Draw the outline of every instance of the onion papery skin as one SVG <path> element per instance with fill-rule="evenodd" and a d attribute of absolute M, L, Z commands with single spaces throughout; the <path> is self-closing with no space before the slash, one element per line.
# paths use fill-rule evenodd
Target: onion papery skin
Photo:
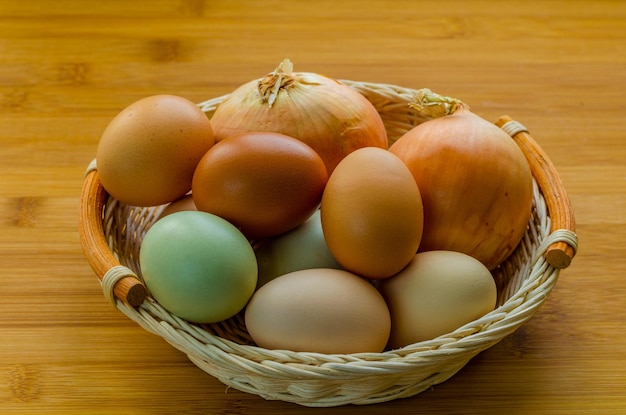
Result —
<path fill-rule="evenodd" d="M 444 250 L 463 252 L 481 261 L 488 269 L 493 270 L 513 252 L 526 231 L 531 212 L 533 194 L 532 175 L 528 164 L 521 150 L 504 131 L 466 109 L 460 108 L 457 112 L 427 121 L 414 128 L 398 139 L 389 149 L 406 163 L 416 181 L 422 196 L 424 208 L 424 231 L 419 251 Z"/>
<path fill-rule="evenodd" d="M 237 88 L 218 105 L 211 119 L 215 137 L 218 142 L 231 136 L 246 132 L 276 132 L 296 138 L 312 147 L 324 161 L 329 175 L 346 155 L 359 148 L 370 147 L 388 148 L 386 129 L 381 118 L 376 109 L 363 95 L 349 86 L 338 81 L 318 74 L 306 72 L 295 72 L 282 75 L 282 86 L 278 90 L 273 103 L 268 103 L 260 91 L 267 90 L 262 85 L 276 74 L 272 73 L 265 78 L 251 81 Z"/>

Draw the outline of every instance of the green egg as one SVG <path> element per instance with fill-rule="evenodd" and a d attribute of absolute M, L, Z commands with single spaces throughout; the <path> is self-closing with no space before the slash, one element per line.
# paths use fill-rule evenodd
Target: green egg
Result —
<path fill-rule="evenodd" d="M 322 230 L 319 209 L 307 221 L 300 226 L 290 231 L 272 238 L 261 241 L 256 249 L 256 254 L 258 266 L 258 288 L 281 275 L 296 271 L 307 269 L 324 268 L 343 269 L 328 250 Z"/>
<path fill-rule="evenodd" d="M 211 323 L 224 320 L 234 315 L 244 308 L 254 291 L 257 283 L 258 270 L 254 251 L 246 238 L 234 225 L 215 215 L 199 211 L 183 211 L 170 214 L 154 223 L 146 233 L 142 242 L 140 253 L 141 272 L 147 287 L 154 299 L 171 313 L 192 322 L 203 323 Z"/>

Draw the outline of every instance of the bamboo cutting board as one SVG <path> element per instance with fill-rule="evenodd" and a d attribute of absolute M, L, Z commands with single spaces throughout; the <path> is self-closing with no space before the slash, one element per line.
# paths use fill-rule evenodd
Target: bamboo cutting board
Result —
<path fill-rule="evenodd" d="M 507 113 L 524 124 L 554 162 L 568 191 L 576 217 L 580 249 L 539 312 L 517 332 L 475 358 L 450 380 L 412 398 L 357 408 L 361 413 L 550 414 L 621 414 L 626 412 L 626 345 L 623 313 L 626 306 L 625 254 L 626 154 L 622 109 L 626 104 L 626 3 L 614 1 L 411 2 L 359 1 L 281 2 L 168 0 L 147 2 L 13 1 L 0 2 L 0 381 L 0 413 L 98 414 L 157 413 L 233 414 L 352 413 L 356 408 L 341 407 L 318 410 L 263 399 L 228 388 L 193 365 L 181 352 L 135 325 L 106 302 L 95 276 L 83 255 L 77 230 L 79 196 L 86 167 L 93 158 L 100 135 L 112 117 L 132 101 L 156 93 L 180 94 L 196 102 L 228 93 L 238 85 L 269 72 L 288 56 L 299 70 L 324 73 L 332 77 L 428 88 L 465 100 L 476 113 L 492 121 Z"/>

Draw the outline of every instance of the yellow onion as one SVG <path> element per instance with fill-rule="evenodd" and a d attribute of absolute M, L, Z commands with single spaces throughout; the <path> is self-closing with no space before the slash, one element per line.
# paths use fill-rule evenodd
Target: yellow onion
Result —
<path fill-rule="evenodd" d="M 330 175 L 341 159 L 356 149 L 363 147 L 372 147 L 387 148 L 387 134 L 381 118 L 374 106 L 361 94 L 353 88 L 338 81 L 316 73 L 300 72 L 293 72 L 293 66 L 289 60 L 284 60 L 277 69 L 263 78 L 251 81 L 237 88 L 217 107 L 211 119 L 216 141 L 220 141 L 231 136 L 246 132 L 276 132 L 296 138 L 312 147 L 322 158 Z"/>
<path fill-rule="evenodd" d="M 474 257 L 492 271 L 511 254 L 525 233 L 531 213 L 532 197 L 532 177 L 529 165 L 522 151 L 504 131 L 470 111 L 468 106 L 455 99 L 438 95 L 429 90 L 425 89 L 418 92 L 415 99 L 410 105 L 433 118 L 409 130 L 388 149 L 405 162 L 417 183 L 423 200 L 424 218 L 424 229 L 419 251 L 442 250 L 458 251 Z"/>

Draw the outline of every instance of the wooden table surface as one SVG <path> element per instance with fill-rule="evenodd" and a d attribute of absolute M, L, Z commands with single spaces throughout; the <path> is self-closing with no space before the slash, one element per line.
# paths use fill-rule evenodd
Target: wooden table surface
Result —
<path fill-rule="evenodd" d="M 0 13 L 0 413 L 113 414 L 191 413 L 196 414 L 343 414 L 358 411 L 363 414 L 626 414 L 626 117 L 626 2 L 618 1 L 355 1 L 233 1 L 171 0 L 94 2 L 1 0 Z M 580 250 L 539 312 L 522 328 L 476 358 L 451 379 L 416 396 L 377 405 L 316 409 L 272 401 L 230 389 L 200 370 L 164 340 L 144 331 L 106 302 L 96 278 L 84 258 L 77 232 L 77 215 L 84 170 L 94 156 L 101 132 L 113 116 L 132 101 L 156 93 L 180 94 L 196 102 L 225 94 L 244 82 L 264 75 L 289 56 L 297 70 L 323 73 L 336 78 L 362 80 L 419 88 L 424 87 L 465 100 L 478 114 L 492 121 L 505 113 L 524 123 L 554 162 L 569 193 L 576 216 Z"/>

